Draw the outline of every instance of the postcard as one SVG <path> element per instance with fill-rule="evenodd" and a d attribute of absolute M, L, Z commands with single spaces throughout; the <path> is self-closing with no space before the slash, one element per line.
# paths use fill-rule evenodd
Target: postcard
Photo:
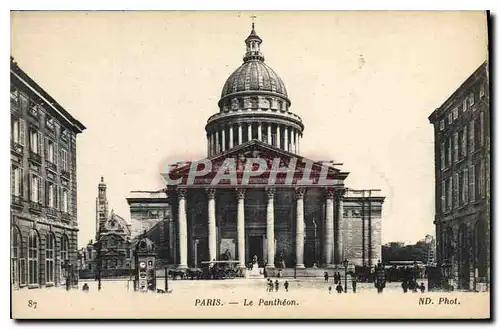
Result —
<path fill-rule="evenodd" d="M 21 319 L 489 319 L 491 276 L 491 193 L 490 73 L 488 45 L 488 12 L 482 11 L 111 11 L 11 11 L 10 106 L 11 318 Z"/>

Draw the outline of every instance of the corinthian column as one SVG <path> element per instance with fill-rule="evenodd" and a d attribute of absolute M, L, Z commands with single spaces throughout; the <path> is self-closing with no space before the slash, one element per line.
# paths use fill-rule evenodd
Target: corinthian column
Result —
<path fill-rule="evenodd" d="M 225 141 L 225 127 L 222 127 L 221 134 L 221 151 L 224 152 L 226 148 Z"/>
<path fill-rule="evenodd" d="M 303 200 L 305 192 L 305 188 L 298 188 L 295 190 L 296 204 L 296 268 L 304 268 L 304 262 L 303 258 L 304 252 L 304 200 Z"/>
<path fill-rule="evenodd" d="M 288 128 L 286 125 L 284 128 L 284 147 L 283 147 L 285 151 L 289 151 L 288 138 Z"/>
<path fill-rule="evenodd" d="M 337 210 L 335 228 L 334 233 L 335 231 L 334 252 L 334 258 L 335 264 L 341 264 L 342 260 L 342 251 L 343 243 L 342 239 L 343 235 L 342 229 L 343 223 L 343 198 L 344 190 L 337 190 L 336 197 L 336 208 Z"/>
<path fill-rule="evenodd" d="M 233 132 L 233 125 L 232 123 L 229 127 L 229 149 L 233 148 L 233 137 L 234 139 Z"/>
<path fill-rule="evenodd" d="M 216 260 L 217 256 L 216 247 L 216 226 L 215 203 L 215 189 L 211 188 L 206 189 L 208 200 L 208 239 L 209 257 L 209 261 Z"/>
<path fill-rule="evenodd" d="M 282 147 L 280 146 L 281 144 L 280 127 L 280 126 L 278 123 L 276 126 L 276 137 L 277 141 L 276 146 L 278 148 Z"/>
<path fill-rule="evenodd" d="M 243 137 L 242 133 L 243 135 L 242 130 L 242 124 L 240 123 L 238 123 L 238 145 L 241 145 L 242 143 L 242 135 Z"/>
<path fill-rule="evenodd" d="M 239 262 L 238 266 L 241 268 L 245 268 L 245 218 L 244 207 L 245 189 L 236 189 L 237 199 L 237 229 L 238 251 L 238 258 Z"/>
<path fill-rule="evenodd" d="M 266 188 L 267 202 L 267 267 L 271 268 L 275 268 L 275 250 L 274 239 L 275 241 L 274 232 L 274 199 L 275 189 L 271 188 Z"/>
<path fill-rule="evenodd" d="M 262 124 L 259 122 L 257 127 L 258 139 L 260 141 L 262 141 Z"/>
<path fill-rule="evenodd" d="M 272 135 L 271 128 L 272 128 L 270 123 L 267 123 L 267 143 L 270 145 L 272 145 Z"/>
<path fill-rule="evenodd" d="M 325 237 L 324 242 L 325 240 L 324 251 L 324 259 L 327 267 L 331 267 L 333 263 L 333 258 L 334 232 L 334 198 L 335 194 L 333 189 L 329 188 L 325 190 L 326 213 L 325 216 Z"/>
<path fill-rule="evenodd" d="M 179 268 L 187 268 L 187 221 L 186 206 L 187 190 L 183 188 L 177 189 L 178 195 L 178 223 L 179 231 L 178 229 L 179 239 L 179 247 L 180 259 Z"/>
<path fill-rule="evenodd" d="M 252 139 L 252 124 L 253 123 L 249 122 L 247 128 L 248 126 L 248 141 L 251 141 Z"/>
<path fill-rule="evenodd" d="M 219 133 L 218 129 L 215 133 L 215 144 L 216 142 L 215 149 L 215 154 L 218 154 L 220 151 L 219 137 Z"/>

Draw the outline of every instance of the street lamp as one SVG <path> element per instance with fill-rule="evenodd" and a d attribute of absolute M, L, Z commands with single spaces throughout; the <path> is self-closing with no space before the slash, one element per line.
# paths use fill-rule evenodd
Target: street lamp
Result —
<path fill-rule="evenodd" d="M 345 271 L 344 282 L 344 293 L 347 293 L 347 269 L 349 264 L 347 259 L 344 259 L 344 261 L 342 263 L 344 267 Z"/>
<path fill-rule="evenodd" d="M 70 290 L 71 278 L 71 265 L 69 261 L 69 259 L 67 259 L 63 261 L 63 268 L 65 271 L 66 283 L 65 281 L 66 289 L 68 291 Z"/>
<path fill-rule="evenodd" d="M 451 276 L 450 273 L 451 264 L 448 259 L 444 259 L 442 262 L 441 266 L 443 270 L 444 281 L 445 283 L 444 287 L 447 291 L 451 290 L 450 277 Z"/>
<path fill-rule="evenodd" d="M 97 259 L 98 269 L 97 267 L 98 273 L 98 291 L 100 291 L 102 287 L 101 284 L 101 269 L 102 265 L 101 254 L 101 249 L 102 245 L 100 239 L 96 242 L 97 255 Z"/>

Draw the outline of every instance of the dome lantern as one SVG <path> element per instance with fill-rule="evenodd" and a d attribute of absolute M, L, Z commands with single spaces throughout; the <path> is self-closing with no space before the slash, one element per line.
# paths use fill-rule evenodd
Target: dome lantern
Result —
<path fill-rule="evenodd" d="M 209 117 L 205 127 L 207 139 L 207 153 L 209 157 L 217 155 L 227 151 L 236 146 L 255 140 L 295 154 L 299 154 L 299 143 L 304 130 L 304 125 L 300 117 L 290 111 L 291 102 L 282 79 L 277 75 L 275 71 L 264 62 L 264 57 L 260 50 L 262 40 L 257 34 L 253 23 L 252 30 L 245 40 L 246 52 L 242 63 L 227 79 L 222 89 L 221 96 L 218 102 L 219 112 Z"/>
<path fill-rule="evenodd" d="M 262 39 L 257 35 L 255 31 L 255 26 L 253 22 L 252 24 L 252 29 L 249 36 L 247 37 L 245 41 L 246 45 L 246 53 L 243 59 L 245 63 L 251 60 L 258 60 L 264 62 L 264 57 L 262 53 L 260 51 L 260 44 L 262 43 Z"/>

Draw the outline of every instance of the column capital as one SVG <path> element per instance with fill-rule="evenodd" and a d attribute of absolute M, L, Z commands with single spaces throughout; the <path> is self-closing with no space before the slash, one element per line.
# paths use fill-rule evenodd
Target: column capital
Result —
<path fill-rule="evenodd" d="M 275 188 L 265 188 L 265 192 L 268 199 L 270 199 L 274 198 L 274 197 L 276 190 Z"/>
<path fill-rule="evenodd" d="M 303 199 L 303 198 L 305 194 L 306 189 L 302 187 L 300 188 L 296 188 L 295 191 L 295 195 L 296 199 Z"/>
<path fill-rule="evenodd" d="M 343 199 L 343 198 L 345 194 L 347 189 L 343 188 L 339 188 L 335 190 L 335 199 L 339 200 Z"/>
<path fill-rule="evenodd" d="M 178 187 L 176 190 L 177 194 L 179 198 L 186 198 L 187 194 L 187 190 L 186 188 Z"/>
<path fill-rule="evenodd" d="M 206 192 L 209 199 L 215 199 L 216 189 L 214 188 L 206 188 L 205 191 Z"/>
<path fill-rule="evenodd" d="M 245 194 L 246 190 L 242 188 L 236 188 L 235 191 L 236 195 L 238 200 L 241 200 L 245 198 Z"/>
<path fill-rule="evenodd" d="M 336 196 L 336 192 L 334 188 L 324 188 L 323 190 L 325 198 L 328 199 L 332 199 Z"/>

